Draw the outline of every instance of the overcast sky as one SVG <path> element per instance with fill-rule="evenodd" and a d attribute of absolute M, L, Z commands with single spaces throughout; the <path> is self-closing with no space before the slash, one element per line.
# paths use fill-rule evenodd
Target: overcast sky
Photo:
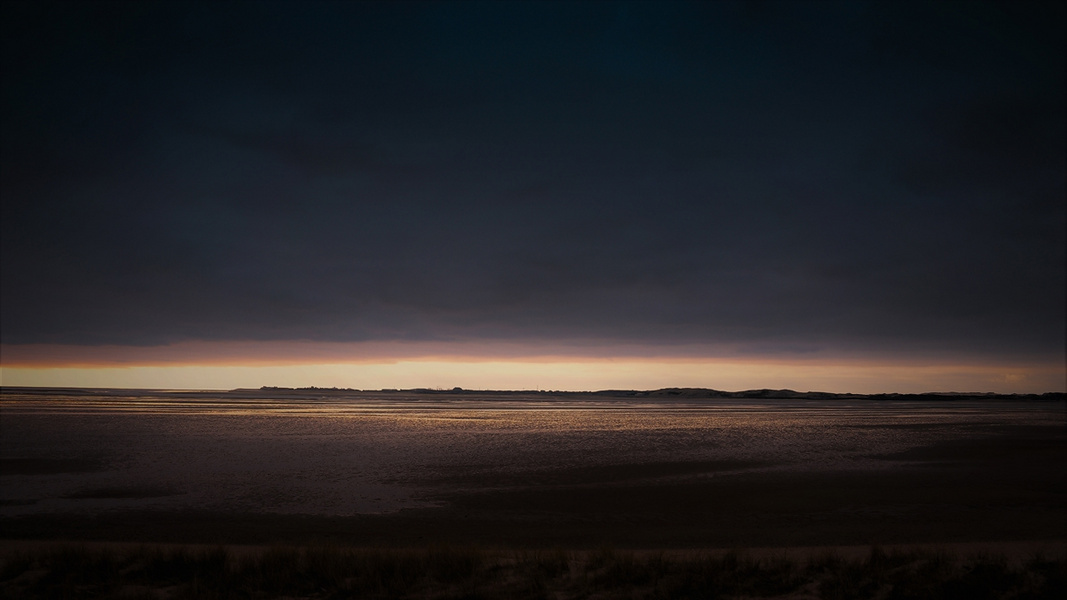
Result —
<path fill-rule="evenodd" d="M 188 342 L 382 341 L 578 343 L 722 347 L 740 355 L 938 356 L 972 360 L 1062 361 L 1065 343 L 1065 11 L 1063 3 L 754 2 L 342 3 L 2 3 L 2 342 L 9 348 L 30 344 L 155 346 Z"/>

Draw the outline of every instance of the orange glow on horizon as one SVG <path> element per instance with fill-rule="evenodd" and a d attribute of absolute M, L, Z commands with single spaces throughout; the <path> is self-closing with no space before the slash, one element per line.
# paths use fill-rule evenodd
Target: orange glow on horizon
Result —
<path fill-rule="evenodd" d="M 1066 390 L 1065 367 L 1061 364 L 998 364 L 987 361 L 914 360 L 830 357 L 816 354 L 797 357 L 737 355 L 736 349 L 704 346 L 652 346 L 593 343 L 551 344 L 499 342 L 474 343 L 414 342 L 321 343 L 317 342 L 189 342 L 167 346 L 149 347 L 3 346 L 0 382 L 6 386 L 222 389 L 268 386 L 293 387 L 340 387 L 360 389 L 405 388 L 527 389 L 580 390 L 698 387 L 731 390 L 766 388 L 859 393 L 949 391 L 975 392 L 1036 393 Z"/>

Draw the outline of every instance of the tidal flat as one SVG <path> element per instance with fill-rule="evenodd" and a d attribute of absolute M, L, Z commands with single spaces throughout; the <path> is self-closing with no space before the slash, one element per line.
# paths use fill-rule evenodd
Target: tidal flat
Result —
<path fill-rule="evenodd" d="M 0 540 L 301 546 L 320 545 L 384 549 L 460 547 L 585 551 L 607 548 L 637 551 L 956 544 L 1061 543 L 1067 539 L 1066 429 L 1064 400 L 953 398 L 910 400 L 697 397 L 612 394 L 270 390 L 207 392 L 5 389 L 0 407 Z"/>

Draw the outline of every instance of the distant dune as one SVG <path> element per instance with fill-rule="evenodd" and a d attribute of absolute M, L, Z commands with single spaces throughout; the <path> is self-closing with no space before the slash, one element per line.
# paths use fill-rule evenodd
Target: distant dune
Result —
<path fill-rule="evenodd" d="M 1067 401 L 1067 392 L 1050 392 L 1039 394 L 1006 394 L 990 392 L 948 392 L 864 394 L 811 391 L 802 392 L 789 389 L 758 389 L 735 391 L 727 391 L 708 388 L 665 388 L 654 390 L 608 390 L 586 391 L 546 390 L 475 390 L 456 387 L 448 389 L 417 388 L 411 389 L 364 389 L 310 386 L 297 388 L 270 386 L 224 390 L 123 389 L 117 388 L 68 388 L 0 386 L 0 393 L 31 395 L 61 394 L 82 396 L 127 394 L 151 396 L 156 395 L 171 397 L 199 397 L 206 394 L 214 397 L 275 398 L 279 397 L 298 398 L 334 396 L 339 397 L 396 396 L 460 396 L 471 398 L 549 399 L 554 398 L 579 399 L 584 397 L 603 399 L 617 398 L 682 399 L 777 399 L 802 400 L 939 401 L 989 400 L 1006 401 Z"/>

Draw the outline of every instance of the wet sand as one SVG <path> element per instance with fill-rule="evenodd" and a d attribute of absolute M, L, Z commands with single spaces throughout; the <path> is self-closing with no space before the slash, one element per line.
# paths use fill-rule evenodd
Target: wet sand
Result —
<path fill-rule="evenodd" d="M 649 549 L 803 548 L 978 544 L 996 547 L 1062 547 L 1067 537 L 1067 430 L 1060 424 L 1000 424 L 986 420 L 975 426 L 982 434 L 938 440 L 936 436 L 898 451 L 869 454 L 862 463 L 886 468 L 778 468 L 777 457 L 664 460 L 608 464 L 558 463 L 518 470 L 453 467 L 407 473 L 402 483 L 423 489 L 423 506 L 378 514 L 336 515 L 186 508 L 175 510 L 127 509 L 29 514 L 0 517 L 0 540 L 23 543 L 29 540 L 248 545 L 339 545 L 365 547 L 475 546 L 488 548 Z M 179 492 L 158 486 L 82 489 L 81 498 L 156 498 Z M 9 473 L 56 473 L 64 469 L 85 470 L 91 462 L 19 461 Z M 897 423 L 886 426 L 919 430 L 930 425 Z"/>

